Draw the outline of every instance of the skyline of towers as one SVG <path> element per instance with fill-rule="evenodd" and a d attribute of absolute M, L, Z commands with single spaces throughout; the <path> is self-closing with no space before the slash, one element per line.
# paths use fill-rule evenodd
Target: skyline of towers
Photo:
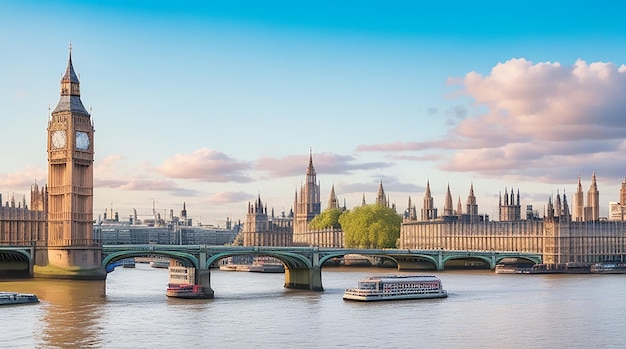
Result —
<path fill-rule="evenodd" d="M 574 222 L 593 221 L 597 221 L 600 219 L 599 208 L 599 191 L 597 187 L 597 181 L 595 169 L 592 174 L 592 181 L 589 189 L 587 193 L 587 201 L 585 206 L 584 196 L 580 174 L 578 178 L 577 190 L 573 195 L 571 218 Z M 621 196 L 621 189 L 620 191 L 620 198 Z"/>

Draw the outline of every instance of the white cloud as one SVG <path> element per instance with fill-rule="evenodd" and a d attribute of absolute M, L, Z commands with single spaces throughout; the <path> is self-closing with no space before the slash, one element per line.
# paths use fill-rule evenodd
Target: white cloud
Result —
<path fill-rule="evenodd" d="M 244 172 L 251 168 L 251 164 L 231 158 L 225 154 L 218 151 L 205 148 L 201 148 L 189 154 L 178 154 L 163 161 L 162 165 L 156 169 L 162 174 L 171 178 L 188 179 L 199 181 L 214 182 L 235 182 L 244 183 L 253 180 Z"/>

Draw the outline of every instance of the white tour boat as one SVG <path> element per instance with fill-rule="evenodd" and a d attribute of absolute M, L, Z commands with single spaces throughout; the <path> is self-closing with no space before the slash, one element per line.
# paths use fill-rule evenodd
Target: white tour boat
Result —
<path fill-rule="evenodd" d="M 358 287 L 346 289 L 343 296 L 344 300 L 372 301 L 387 300 L 421 299 L 432 298 L 443 298 L 447 297 L 447 292 L 442 288 L 442 284 L 440 279 L 434 276 L 429 276 L 409 274 L 398 274 L 396 275 L 391 275 L 371 276 L 358 281 Z"/>

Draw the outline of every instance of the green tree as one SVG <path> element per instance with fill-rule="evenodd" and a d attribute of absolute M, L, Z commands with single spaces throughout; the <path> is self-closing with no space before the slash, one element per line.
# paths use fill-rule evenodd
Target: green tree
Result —
<path fill-rule="evenodd" d="M 355 248 L 395 248 L 400 234 L 402 219 L 393 209 L 377 204 L 363 206 L 357 207 L 350 211 L 345 211 L 339 218 L 339 222 L 343 230 L 346 247 Z"/>
<path fill-rule="evenodd" d="M 340 215 L 344 212 L 342 208 L 331 208 L 333 209 L 328 209 L 313 218 L 309 223 L 309 227 L 312 229 L 316 229 L 337 228 L 341 228 L 339 223 L 339 219 Z"/>

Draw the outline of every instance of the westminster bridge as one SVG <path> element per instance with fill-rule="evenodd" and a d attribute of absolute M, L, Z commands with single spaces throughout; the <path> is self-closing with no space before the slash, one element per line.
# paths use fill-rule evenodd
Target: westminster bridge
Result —
<path fill-rule="evenodd" d="M 500 261 L 506 258 L 511 258 L 528 261 L 533 264 L 538 264 L 542 262 L 542 254 L 533 253 L 486 251 L 424 250 L 390 249 L 358 249 L 309 247 L 239 246 L 160 245 L 104 245 L 103 250 L 103 258 L 102 265 L 106 267 L 127 258 L 147 256 L 160 256 L 175 259 L 185 266 L 197 268 L 196 282 L 206 287 L 210 285 L 210 266 L 227 257 L 245 255 L 273 257 L 283 262 L 285 269 L 285 287 L 298 289 L 323 290 L 321 274 L 322 267 L 326 262 L 348 255 L 356 254 L 368 257 L 393 260 L 397 265 L 398 270 L 406 270 L 425 269 L 444 270 L 446 265 L 470 266 L 479 264 L 486 265 L 493 270 Z"/>
<path fill-rule="evenodd" d="M 147 244 L 143 245 L 102 245 L 102 267 L 111 272 L 124 259 L 135 257 L 158 256 L 174 259 L 184 266 L 196 268 L 196 283 L 210 289 L 210 266 L 227 257 L 244 255 L 273 257 L 281 261 L 285 267 L 285 288 L 316 290 L 323 291 L 321 272 L 324 263 L 348 255 L 359 255 L 381 260 L 388 259 L 394 261 L 399 270 L 443 270 L 448 266 L 470 267 L 478 265 L 485 266 L 493 270 L 498 263 L 506 258 L 512 258 L 534 264 L 542 263 L 542 255 L 535 253 L 495 251 L 426 250 L 400 249 L 359 249 L 310 247 L 240 246 L 177 245 L 161 245 Z M 7 263 L 18 263 L 26 266 L 32 276 L 36 250 L 35 246 L 1 246 L 0 251 L 0 265 Z"/>

